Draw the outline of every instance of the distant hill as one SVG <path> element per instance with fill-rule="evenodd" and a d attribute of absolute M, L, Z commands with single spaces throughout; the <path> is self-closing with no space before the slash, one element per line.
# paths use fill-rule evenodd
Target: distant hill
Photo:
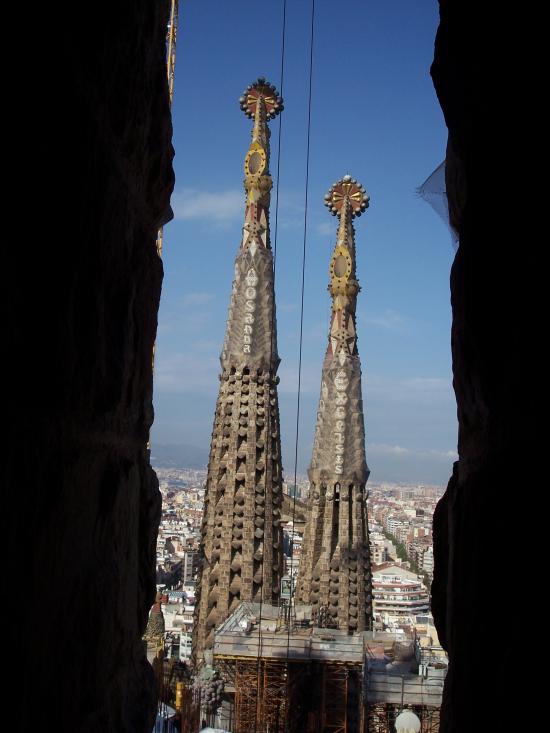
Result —
<path fill-rule="evenodd" d="M 164 468 L 186 468 L 199 469 L 206 468 L 209 453 L 208 449 L 184 444 L 172 444 L 168 445 L 154 444 L 151 449 L 151 463 L 153 467 Z"/>

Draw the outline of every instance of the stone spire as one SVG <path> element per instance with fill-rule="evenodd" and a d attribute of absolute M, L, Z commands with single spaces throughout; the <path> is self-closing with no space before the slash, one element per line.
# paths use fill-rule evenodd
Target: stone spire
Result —
<path fill-rule="evenodd" d="M 248 87 L 239 101 L 244 113 L 254 120 L 251 143 L 244 161 L 246 200 L 242 240 L 235 262 L 234 277 L 224 342 L 220 360 L 222 370 L 210 451 L 202 530 L 202 555 L 197 586 L 197 600 L 193 638 L 193 656 L 196 664 L 200 664 L 205 650 L 212 648 L 215 628 L 243 601 L 272 603 L 277 601 L 282 573 L 282 530 L 280 523 L 282 496 L 282 476 L 276 370 L 280 361 L 277 352 L 273 265 L 269 234 L 269 208 L 272 180 L 269 171 L 269 131 L 267 122 L 283 110 L 283 102 L 272 85 L 261 78 Z"/>
<path fill-rule="evenodd" d="M 370 558 L 365 487 L 369 474 L 365 456 L 365 440 L 361 382 L 361 367 L 358 353 L 355 316 L 357 295 L 360 289 L 356 276 L 354 229 L 352 219 L 367 209 L 369 199 L 364 188 L 348 175 L 334 184 L 325 197 L 325 202 L 332 214 L 339 217 L 337 241 L 329 266 L 330 281 L 328 289 L 332 299 L 332 307 L 327 349 L 323 365 L 321 389 L 312 458 L 309 470 L 310 490 L 307 519 L 297 587 L 297 601 L 312 605 L 319 624 L 351 631 L 362 631 L 370 627 L 372 611 Z"/>

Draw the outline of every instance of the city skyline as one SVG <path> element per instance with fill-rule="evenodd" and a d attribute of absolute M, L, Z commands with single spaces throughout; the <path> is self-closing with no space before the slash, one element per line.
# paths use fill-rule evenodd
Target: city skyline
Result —
<path fill-rule="evenodd" d="M 375 1 L 357 9 L 358 25 L 368 29 L 366 44 L 347 20 L 332 17 L 327 3 L 317 2 L 314 67 L 300 428 L 297 471 L 304 474 L 310 461 L 329 308 L 326 264 L 337 226 L 323 208 L 323 195 L 332 182 L 348 172 L 362 180 L 372 198 L 357 252 L 358 276 L 364 290 L 357 316 L 363 367 L 367 456 L 373 479 L 446 484 L 456 457 L 456 409 L 451 384 L 448 274 L 453 255 L 450 234 L 432 210 L 414 192 L 444 157 L 446 132 L 429 75 L 437 16 L 437 4 L 427 1 L 412 9 L 402 2 L 391 8 Z M 176 219 L 165 228 L 163 258 L 165 271 L 155 363 L 155 420 L 151 445 L 184 443 L 208 450 L 235 251 L 242 225 L 242 157 L 247 147 L 246 126 L 236 101 L 243 87 L 261 73 L 279 86 L 280 4 L 266 5 L 262 34 L 255 35 L 252 3 L 244 2 L 237 10 L 216 2 L 215 13 L 187 5 L 181 19 L 174 99 L 174 129 L 176 185 L 172 203 Z M 302 40 L 308 30 L 309 7 L 288 8 L 276 277 L 276 295 L 281 362 L 279 387 L 285 480 L 292 481 L 294 469 L 301 255 L 303 228 L 307 54 Z M 365 94 L 356 95 L 355 74 L 360 73 Z M 273 125 L 272 160 L 276 161 L 277 124 Z M 262 69 L 251 68 L 250 57 L 262 58 Z M 347 146 L 340 141 L 343 130 L 349 130 Z M 209 22 L 209 36 L 197 32 Z M 230 65 L 218 62 L 232 52 Z M 187 63 L 192 58 L 203 58 L 204 64 Z M 234 49 L 246 47 L 250 52 L 234 54 Z"/>

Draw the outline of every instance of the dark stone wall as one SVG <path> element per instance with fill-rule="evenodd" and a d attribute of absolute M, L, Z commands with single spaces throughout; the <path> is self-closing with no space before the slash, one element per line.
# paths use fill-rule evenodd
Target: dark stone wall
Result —
<path fill-rule="evenodd" d="M 9 549 L 3 586 L 9 586 L 2 661 L 11 689 L 5 711 L 16 719 L 15 730 L 149 732 L 154 712 L 153 680 L 139 643 L 154 596 L 154 543 L 160 508 L 159 493 L 145 447 L 151 420 L 151 357 L 162 272 L 154 247 L 156 229 L 166 215 L 172 184 L 170 126 L 164 62 L 164 39 L 168 10 L 166 0 L 100 0 L 82 5 L 40 4 L 6 22 L 5 60 L 3 162 L 5 209 L 2 284 L 5 357 L 2 535 Z M 443 709 L 444 733 L 508 729 L 528 698 L 513 697 L 518 675 L 534 651 L 525 639 L 522 595 L 531 596 L 523 581 L 523 554 L 514 543 L 530 496 L 543 482 L 542 453 L 537 451 L 543 360 L 534 352 L 546 330 L 537 294 L 548 289 L 536 277 L 545 270 L 535 258 L 542 229 L 533 236 L 528 226 L 542 213 L 520 195 L 532 195 L 533 178 L 522 175 L 526 158 L 536 159 L 536 134 L 519 135 L 518 117 L 533 118 L 533 99 L 521 92 L 535 71 L 515 49 L 523 12 L 502 7 L 484 17 L 479 1 L 443 0 L 432 75 L 449 130 L 449 191 L 453 220 L 460 232 L 460 247 L 451 273 L 453 369 L 459 421 L 459 461 L 435 518 L 434 616 L 451 661 Z M 511 489 L 526 496 L 524 504 L 512 501 Z"/>
<path fill-rule="evenodd" d="M 522 646 L 529 622 L 522 610 L 530 589 L 524 584 L 525 566 L 520 537 L 529 513 L 529 496 L 535 493 L 542 477 L 534 417 L 542 391 L 535 351 L 544 327 L 537 299 L 536 241 L 527 237 L 532 208 L 524 208 L 520 191 L 529 189 L 528 179 L 518 174 L 518 159 L 525 145 L 524 129 L 516 126 L 518 112 L 529 117 L 529 107 L 520 106 L 521 90 L 529 71 L 518 85 L 516 72 L 524 66 L 524 59 L 508 42 L 520 30 L 511 28 L 523 14 L 510 12 L 508 29 L 504 31 L 507 12 L 485 11 L 478 3 L 440 0 L 441 22 L 437 35 L 432 76 L 449 131 L 447 183 L 453 219 L 461 237 L 451 274 L 453 371 L 459 423 L 459 461 L 434 517 L 435 576 L 432 589 L 434 616 L 440 637 L 450 657 L 450 670 L 446 681 L 442 716 L 444 733 L 496 730 L 523 730 L 525 725 L 512 726 L 525 701 L 518 690 L 528 656 Z"/>
<path fill-rule="evenodd" d="M 156 230 L 168 211 L 173 182 L 171 132 L 165 65 L 166 0 L 100 1 L 71 7 L 41 4 L 15 26 L 14 34 L 24 38 L 10 66 L 18 97 L 8 105 L 19 137 L 4 137 L 5 148 L 14 147 L 17 159 L 7 185 L 19 210 L 12 210 L 4 246 L 3 289 L 8 356 L 4 419 L 9 432 L 3 456 L 5 533 L 11 553 L 11 583 L 17 587 L 17 600 L 12 604 L 8 638 L 16 644 L 5 665 L 16 692 L 11 707 L 21 730 L 148 732 L 152 727 L 155 704 L 154 683 L 140 643 L 155 590 L 155 541 L 160 513 L 160 496 L 146 447 L 152 416 L 152 357 L 163 268 L 155 249 Z"/>

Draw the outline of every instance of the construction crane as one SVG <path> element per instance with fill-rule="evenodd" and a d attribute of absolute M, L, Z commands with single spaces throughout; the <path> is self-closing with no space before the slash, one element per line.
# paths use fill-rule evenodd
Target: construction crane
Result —
<path fill-rule="evenodd" d="M 167 75 L 170 109 L 172 105 L 174 83 L 176 56 L 176 45 L 178 21 L 178 0 L 171 0 L 170 5 L 170 14 L 166 37 L 166 53 Z M 163 236 L 163 226 L 158 231 L 156 244 L 158 255 L 162 256 Z"/>

